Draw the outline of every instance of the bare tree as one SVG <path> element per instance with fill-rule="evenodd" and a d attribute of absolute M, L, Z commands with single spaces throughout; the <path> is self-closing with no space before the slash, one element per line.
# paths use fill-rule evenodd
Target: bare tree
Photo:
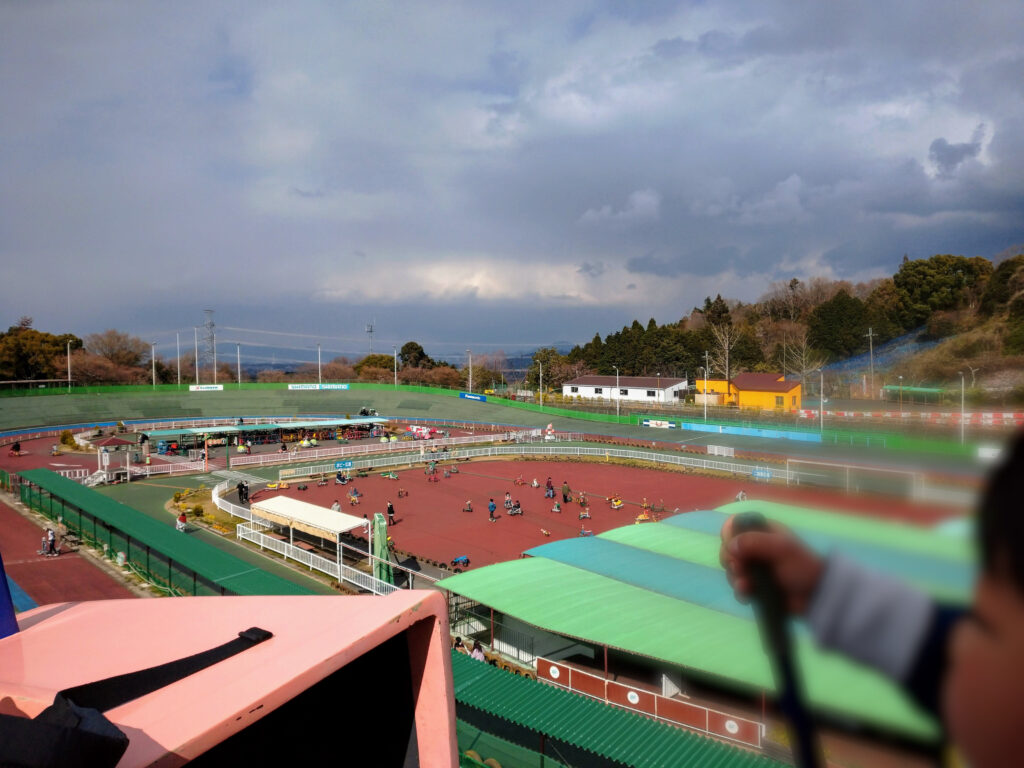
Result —
<path fill-rule="evenodd" d="M 714 345 L 710 355 L 712 367 L 722 372 L 726 381 L 731 380 L 731 354 L 739 339 L 740 333 L 738 328 L 730 324 L 708 324 L 714 339 Z"/>
<path fill-rule="evenodd" d="M 85 347 L 88 352 L 105 358 L 116 365 L 133 367 L 138 366 L 149 361 L 150 345 L 142 339 L 111 329 L 104 332 L 87 336 L 85 340 Z"/>
<path fill-rule="evenodd" d="M 785 350 L 788 368 L 800 376 L 802 389 L 806 389 L 806 376 L 822 367 L 825 363 L 824 357 L 811 348 L 808 342 L 808 332 L 805 326 L 795 331 L 785 345 Z"/>

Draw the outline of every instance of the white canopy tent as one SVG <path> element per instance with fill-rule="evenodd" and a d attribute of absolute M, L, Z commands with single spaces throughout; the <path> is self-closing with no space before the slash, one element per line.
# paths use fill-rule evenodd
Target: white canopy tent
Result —
<path fill-rule="evenodd" d="M 289 544 L 294 546 L 294 530 L 299 530 L 321 538 L 329 537 L 335 540 L 337 550 L 338 562 L 341 563 L 341 552 L 340 535 L 357 528 L 366 528 L 368 539 L 368 555 L 372 550 L 372 527 L 367 519 L 362 518 L 283 496 L 278 496 L 255 502 L 250 506 L 253 516 L 274 524 L 289 527 Z"/>

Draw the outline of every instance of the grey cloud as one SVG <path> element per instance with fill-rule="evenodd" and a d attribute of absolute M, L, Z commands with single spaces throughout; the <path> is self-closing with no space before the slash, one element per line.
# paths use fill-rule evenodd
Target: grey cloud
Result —
<path fill-rule="evenodd" d="M 656 42 L 651 49 L 652 53 L 657 57 L 664 59 L 676 59 L 692 51 L 696 48 L 695 44 L 682 38 L 677 36 L 677 37 L 662 39 Z"/>
<path fill-rule="evenodd" d="M 984 126 L 980 125 L 975 129 L 970 142 L 951 144 L 944 138 L 936 138 L 929 147 L 929 158 L 936 166 L 941 175 L 948 176 L 952 174 L 960 164 L 969 158 L 977 157 L 981 150 L 981 146 L 984 135 Z"/>
<path fill-rule="evenodd" d="M 632 273 L 650 274 L 661 277 L 676 277 L 684 273 L 685 265 L 680 258 L 661 258 L 652 253 L 648 253 L 642 256 L 629 258 L 626 263 L 626 270 Z"/>
<path fill-rule="evenodd" d="M 584 262 L 577 270 L 577 273 L 593 277 L 597 277 L 601 275 L 605 272 L 605 265 L 601 262 L 592 263 L 588 262 Z"/>

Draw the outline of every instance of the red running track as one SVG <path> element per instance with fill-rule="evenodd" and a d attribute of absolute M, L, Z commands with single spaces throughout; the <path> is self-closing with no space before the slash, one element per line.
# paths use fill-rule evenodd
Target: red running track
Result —
<path fill-rule="evenodd" d="M 5 504 L 0 503 L 0 547 L 7 575 L 13 580 L 39 605 L 60 602 L 137 597 L 127 587 L 82 555 L 72 552 L 65 553 L 57 557 L 46 557 L 38 554 L 45 529 L 39 527 Z"/>
<path fill-rule="evenodd" d="M 346 495 L 354 485 L 318 487 L 310 482 L 306 491 L 299 491 L 294 483 L 282 494 L 327 508 L 337 498 L 346 512 L 358 515 L 385 511 L 387 499 L 394 502 L 397 523 L 389 531 L 398 549 L 426 559 L 447 562 L 458 556 L 467 555 L 473 567 L 519 558 L 521 552 L 549 541 L 578 536 L 581 526 L 598 533 L 635 522 L 643 498 L 656 505 L 662 502 L 668 514 L 678 507 L 681 512 L 718 507 L 733 500 L 741 488 L 750 497 L 929 525 L 951 516 L 948 511 L 887 498 L 848 496 L 826 491 L 768 485 L 736 479 L 725 479 L 611 464 L 547 461 L 485 461 L 458 463 L 460 472 L 446 479 L 439 473 L 439 483 L 427 482 L 422 468 L 400 471 L 398 480 L 385 479 L 376 472 L 353 483 L 363 495 L 358 506 L 348 505 Z M 578 520 L 578 504 L 563 505 L 562 513 L 551 513 L 552 500 L 544 498 L 543 484 L 550 474 L 561 502 L 560 485 L 567 480 L 574 492 L 585 491 L 589 496 L 591 519 Z M 503 501 L 506 490 L 521 501 L 525 515 L 513 517 L 504 515 Z M 627 504 L 615 511 L 604 500 L 617 492 Z M 495 498 L 498 522 L 488 522 L 487 499 Z M 522 473 L 527 485 L 517 487 L 512 481 Z M 473 512 L 461 511 L 467 499 L 472 502 Z M 404 488 L 411 495 L 398 499 L 397 489 Z M 535 489 L 529 485 L 535 476 L 542 487 Z"/>

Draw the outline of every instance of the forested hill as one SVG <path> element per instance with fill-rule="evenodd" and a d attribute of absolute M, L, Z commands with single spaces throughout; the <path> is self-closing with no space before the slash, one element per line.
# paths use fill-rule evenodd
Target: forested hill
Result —
<path fill-rule="evenodd" d="M 652 318 L 645 327 L 638 321 L 602 338 L 597 333 L 589 343 L 574 348 L 562 359 L 546 354 L 545 381 L 591 373 L 632 375 L 694 376 L 707 359 L 714 377 L 730 376 L 740 371 L 782 371 L 801 377 L 823 365 L 867 352 L 871 343 L 876 346 L 920 328 L 920 340 L 940 342 L 916 361 L 902 361 L 916 380 L 952 378 L 957 371 L 984 358 L 991 369 L 1022 368 L 1024 349 L 1024 254 L 993 264 L 988 258 L 939 255 L 920 260 L 904 259 L 893 277 L 855 284 L 818 278 L 776 283 L 756 303 L 748 304 L 716 296 L 676 322 L 659 326 Z"/>

